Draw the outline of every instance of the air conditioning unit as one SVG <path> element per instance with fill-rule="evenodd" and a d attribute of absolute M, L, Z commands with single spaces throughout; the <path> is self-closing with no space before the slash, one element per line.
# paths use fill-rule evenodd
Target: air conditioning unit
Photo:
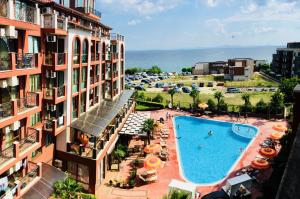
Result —
<path fill-rule="evenodd" d="M 42 14 L 52 14 L 52 11 L 51 7 L 46 7 L 42 9 Z"/>
<path fill-rule="evenodd" d="M 54 166 L 58 168 L 62 168 L 62 160 L 55 159 L 54 162 Z"/>
<path fill-rule="evenodd" d="M 56 42 L 56 36 L 52 35 L 47 35 L 46 37 L 46 41 L 49 42 Z"/>
<path fill-rule="evenodd" d="M 52 71 L 51 70 L 50 77 L 52 78 L 56 78 L 56 72 Z"/>
<path fill-rule="evenodd" d="M 0 88 L 7 88 L 8 84 L 7 80 L 3 79 L 5 80 L 0 80 Z"/>
<path fill-rule="evenodd" d="M 7 134 L 10 133 L 10 127 L 8 126 L 4 128 L 3 129 L 3 133 Z"/>
<path fill-rule="evenodd" d="M 11 130 L 14 131 L 18 130 L 20 127 L 20 123 L 21 122 L 18 121 L 14 122 L 14 123 L 10 125 Z"/>
<path fill-rule="evenodd" d="M 8 86 L 15 87 L 13 86 L 18 86 L 19 85 L 19 81 L 17 77 L 15 76 L 14 76 L 8 79 Z"/>

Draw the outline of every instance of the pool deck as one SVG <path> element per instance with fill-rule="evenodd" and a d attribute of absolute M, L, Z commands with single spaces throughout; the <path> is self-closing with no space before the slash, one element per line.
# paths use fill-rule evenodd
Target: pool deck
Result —
<path fill-rule="evenodd" d="M 184 181 L 179 172 L 179 164 L 177 155 L 174 131 L 172 119 L 169 119 L 165 124 L 165 128 L 169 128 L 170 132 L 170 136 L 167 141 L 169 156 L 169 160 L 164 163 L 163 167 L 158 169 L 158 180 L 157 182 L 145 185 L 139 185 L 130 190 L 114 188 L 107 185 L 108 181 L 111 179 L 115 179 L 121 177 L 128 177 L 130 168 L 130 161 L 122 161 L 120 172 L 108 172 L 105 183 L 100 186 L 96 193 L 97 198 L 106 199 L 147 199 L 160 199 L 168 192 L 168 186 L 172 179 L 175 179 Z M 237 171 L 246 166 L 250 165 L 252 160 L 256 157 L 260 148 L 259 143 L 268 137 L 273 132 L 272 127 L 275 124 L 281 124 L 286 125 L 286 121 L 282 120 L 271 121 L 259 118 L 248 118 L 248 122 L 245 124 L 250 124 L 259 128 L 259 133 L 253 141 L 251 146 L 244 153 L 239 162 L 235 166 L 231 173 L 221 182 L 217 184 L 209 186 L 199 186 L 198 189 L 202 196 L 213 191 L 220 190 L 226 181 L 226 179 L 232 177 Z M 168 111 L 173 116 L 191 115 L 184 112 L 171 111 L 166 109 L 164 110 L 150 112 L 153 119 L 157 120 L 161 117 L 165 118 Z M 228 116 L 210 117 L 204 116 L 200 118 L 214 119 L 219 120 L 233 122 L 237 122 L 236 119 L 233 120 Z M 270 176 L 270 170 L 264 172 L 265 176 Z M 253 193 L 253 198 L 259 195 L 259 191 Z M 244 123 L 244 119 L 240 119 L 239 123 Z M 153 143 L 159 142 L 158 140 L 154 140 Z"/>

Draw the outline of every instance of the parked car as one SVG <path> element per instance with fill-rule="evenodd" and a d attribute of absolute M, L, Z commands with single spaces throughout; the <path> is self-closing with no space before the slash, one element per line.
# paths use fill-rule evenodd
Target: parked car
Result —
<path fill-rule="evenodd" d="M 269 91 L 272 92 L 276 92 L 277 89 L 275 88 L 270 88 Z"/>
<path fill-rule="evenodd" d="M 169 86 L 164 86 L 163 89 L 163 91 L 168 91 L 169 90 Z"/>
<path fill-rule="evenodd" d="M 227 92 L 230 93 L 240 93 L 241 92 L 239 88 L 232 87 L 228 87 L 230 88 L 227 88 Z"/>
<path fill-rule="evenodd" d="M 205 87 L 205 83 L 204 82 L 200 82 L 199 85 L 199 87 Z"/>
<path fill-rule="evenodd" d="M 262 92 L 264 90 L 261 88 L 254 88 L 254 91 L 258 92 Z"/>
<path fill-rule="evenodd" d="M 224 86 L 226 84 L 223 82 L 219 82 L 218 81 L 217 86 Z"/>
<path fill-rule="evenodd" d="M 198 78 L 198 76 L 193 76 L 193 80 L 197 80 Z"/>
<path fill-rule="evenodd" d="M 155 87 L 158 88 L 162 88 L 164 85 L 164 83 L 159 82 L 155 84 Z"/>
<path fill-rule="evenodd" d="M 145 89 L 143 86 L 139 85 L 140 86 L 136 86 L 135 89 L 135 90 L 144 91 Z"/>
<path fill-rule="evenodd" d="M 214 85 L 214 83 L 212 82 L 208 82 L 207 86 L 209 87 L 213 87 Z"/>
<path fill-rule="evenodd" d="M 186 93 L 190 93 L 191 91 L 192 90 L 188 87 L 182 87 L 182 92 Z"/>
<path fill-rule="evenodd" d="M 177 87 L 180 88 L 184 86 L 184 83 L 177 83 Z"/>

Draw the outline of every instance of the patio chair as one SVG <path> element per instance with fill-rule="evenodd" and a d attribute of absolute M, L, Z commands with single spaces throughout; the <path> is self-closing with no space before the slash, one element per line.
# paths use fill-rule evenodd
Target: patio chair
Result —
<path fill-rule="evenodd" d="M 169 135 L 167 134 L 161 134 L 160 137 L 164 139 L 168 139 L 169 137 Z"/>
<path fill-rule="evenodd" d="M 145 178 L 141 175 L 139 175 L 139 177 L 144 183 L 148 183 L 155 182 L 158 180 L 158 176 L 156 175 L 154 175 L 148 178 Z"/>

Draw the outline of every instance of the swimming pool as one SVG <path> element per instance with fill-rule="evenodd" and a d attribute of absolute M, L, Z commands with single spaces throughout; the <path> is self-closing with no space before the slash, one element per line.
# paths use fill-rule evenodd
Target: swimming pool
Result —
<path fill-rule="evenodd" d="M 234 123 L 212 120 L 196 118 L 188 116 L 178 116 L 174 118 L 174 122 L 177 146 L 179 155 L 181 170 L 182 174 L 186 180 L 196 184 L 208 184 L 215 183 L 221 180 L 225 177 L 242 154 L 241 149 L 245 150 L 253 138 L 257 134 L 258 130 L 256 127 L 249 125 L 243 125 L 238 129 L 243 132 L 251 131 L 252 138 L 242 136 L 233 132 L 233 127 Z M 256 133 L 252 133 L 254 129 Z M 212 135 L 209 135 L 210 130 Z"/>

